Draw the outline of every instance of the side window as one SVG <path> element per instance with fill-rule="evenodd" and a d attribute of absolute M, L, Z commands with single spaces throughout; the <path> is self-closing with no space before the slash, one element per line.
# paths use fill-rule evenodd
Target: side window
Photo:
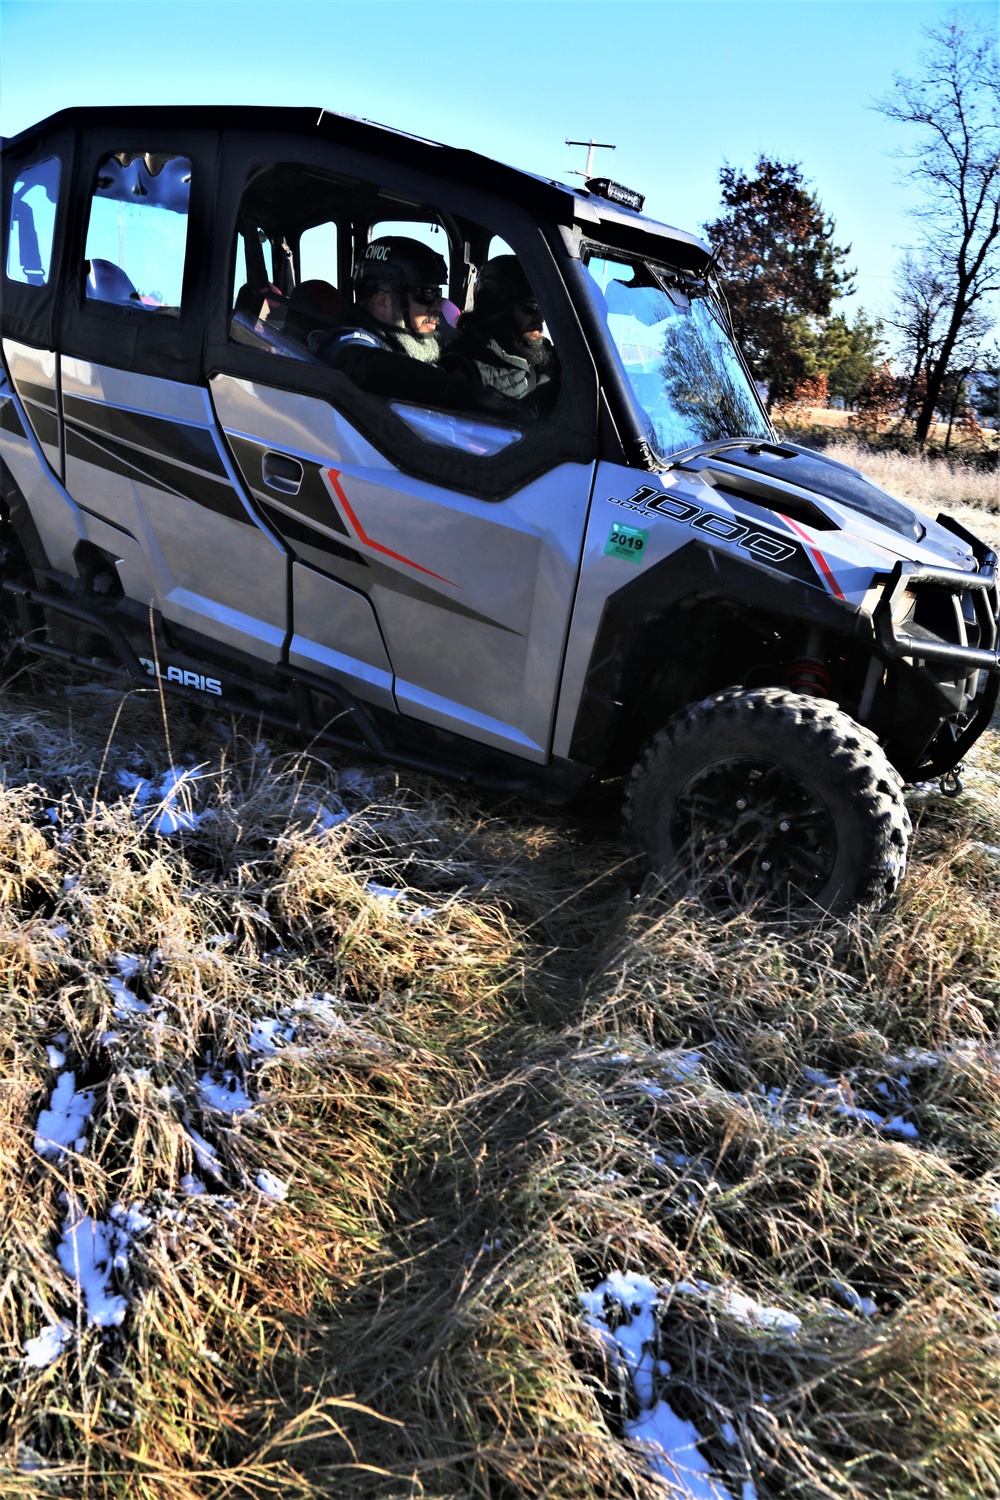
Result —
<path fill-rule="evenodd" d="M 332 367 L 370 397 L 380 398 L 423 444 L 456 448 L 485 458 L 520 440 L 520 427 L 553 414 L 561 384 L 561 365 L 544 321 L 545 312 L 515 251 L 496 230 L 435 204 L 402 199 L 385 187 L 290 163 L 276 163 L 255 169 L 246 187 L 239 213 L 230 341 L 277 355 Z M 483 428 L 483 420 L 519 429 L 501 437 Z M 434 413 L 451 414 L 442 423 Z"/>
<path fill-rule="evenodd" d="M 189 158 L 171 154 L 122 152 L 108 156 L 99 166 L 90 209 L 85 252 L 85 294 L 90 300 L 144 309 L 152 314 L 179 315 L 184 272 L 192 166 Z"/>
<path fill-rule="evenodd" d="M 329 280 L 332 271 L 335 280 L 338 261 L 338 239 L 336 222 L 328 222 L 312 226 L 303 231 L 299 240 L 299 277 L 301 284 L 313 280 Z"/>
<path fill-rule="evenodd" d="M 12 188 L 9 237 L 6 262 L 6 276 L 9 281 L 39 286 L 47 284 L 49 277 L 61 167 L 58 157 L 51 157 L 26 167 L 17 177 Z"/>
<path fill-rule="evenodd" d="M 405 236 L 416 240 L 448 259 L 448 240 L 439 222 L 404 219 L 397 220 L 388 219 L 375 222 L 369 227 L 369 240 L 380 239 L 387 236 Z"/>
<path fill-rule="evenodd" d="M 236 251 L 234 275 L 233 302 L 235 303 L 236 297 L 239 291 L 248 280 L 247 269 L 247 260 L 243 237 L 238 234 L 236 242 Z"/>

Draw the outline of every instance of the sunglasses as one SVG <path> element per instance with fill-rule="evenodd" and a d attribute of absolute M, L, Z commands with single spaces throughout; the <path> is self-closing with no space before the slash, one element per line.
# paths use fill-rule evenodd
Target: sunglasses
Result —
<path fill-rule="evenodd" d="M 525 315 L 536 316 L 540 313 L 541 309 L 538 301 L 533 299 L 523 299 L 517 304 L 519 308 Z"/>
<path fill-rule="evenodd" d="M 406 286 L 406 293 L 410 299 L 424 306 L 428 306 L 442 299 L 442 292 L 440 286 L 424 284 Z"/>

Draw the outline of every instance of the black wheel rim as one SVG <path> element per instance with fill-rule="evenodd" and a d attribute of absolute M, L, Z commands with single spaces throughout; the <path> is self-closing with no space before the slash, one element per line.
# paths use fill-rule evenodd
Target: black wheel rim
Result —
<path fill-rule="evenodd" d="M 676 798 L 671 815 L 670 836 L 678 861 L 692 886 L 711 909 L 721 912 L 753 908 L 774 914 L 802 909 L 817 903 L 832 874 L 837 854 L 837 834 L 828 806 L 809 783 L 785 765 L 761 759 L 736 758 L 715 762 L 689 779 Z"/>

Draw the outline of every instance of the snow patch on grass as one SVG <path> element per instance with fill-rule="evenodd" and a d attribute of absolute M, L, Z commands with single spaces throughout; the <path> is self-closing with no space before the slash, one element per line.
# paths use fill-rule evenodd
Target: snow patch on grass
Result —
<path fill-rule="evenodd" d="M 230 1070 L 223 1070 L 220 1080 L 213 1079 L 211 1071 L 205 1070 L 199 1081 L 199 1096 L 203 1104 L 216 1111 L 232 1114 L 244 1113 L 253 1109 L 253 1103 L 247 1094 L 236 1074 Z"/>
<path fill-rule="evenodd" d="M 113 1012 L 117 1019 L 125 1019 L 134 1015 L 149 1014 L 150 1006 L 135 995 L 128 987 L 123 980 L 115 976 L 109 976 L 105 981 L 107 988 L 114 999 Z"/>
<path fill-rule="evenodd" d="M 26 1339 L 22 1344 L 25 1354 L 22 1364 L 25 1369 L 43 1369 L 49 1366 L 60 1356 L 73 1334 L 72 1328 L 65 1322 L 59 1321 L 55 1323 L 49 1322 L 41 1334 L 34 1338 Z"/>
<path fill-rule="evenodd" d="M 741 1324 L 796 1334 L 801 1328 L 801 1319 L 792 1312 L 773 1306 L 764 1306 L 752 1298 L 728 1288 L 717 1287 L 703 1280 L 677 1282 L 674 1291 L 680 1294 L 703 1297 L 712 1309 L 726 1314 Z"/>
<path fill-rule="evenodd" d="M 34 1142 L 34 1151 L 46 1160 L 59 1161 L 69 1150 L 82 1151 L 86 1148 L 85 1125 L 93 1109 L 94 1095 L 89 1091 L 76 1092 L 74 1071 L 61 1073 L 51 1095 L 49 1108 L 42 1110 L 38 1117 Z"/>
<path fill-rule="evenodd" d="M 249 1044 L 251 1053 L 255 1053 L 265 1057 L 275 1056 L 284 1046 L 293 1041 L 296 1027 L 283 1017 L 272 1017 L 255 1020 L 251 1024 Z"/>
<path fill-rule="evenodd" d="M 152 813 L 148 825 L 152 832 L 165 836 L 179 832 L 196 830 L 205 819 L 212 816 L 211 811 L 197 812 L 190 807 L 191 785 L 203 765 L 182 770 L 171 766 L 157 778 L 142 777 L 124 769 L 118 771 L 117 780 L 120 787 L 131 796 L 133 817 L 142 817 L 148 812 Z"/>
<path fill-rule="evenodd" d="M 152 1221 L 137 1208 L 127 1209 L 119 1203 L 112 1206 L 107 1222 L 82 1213 L 75 1201 L 71 1199 L 56 1257 L 65 1272 L 75 1283 L 86 1305 L 87 1326 L 107 1328 L 121 1326 L 129 1304 L 125 1296 L 110 1291 L 109 1284 L 114 1274 L 126 1276 L 129 1265 L 129 1251 L 133 1238 L 151 1226 Z"/>
<path fill-rule="evenodd" d="M 187 1124 L 186 1132 L 192 1143 L 196 1159 L 202 1170 L 220 1179 L 222 1178 L 222 1168 L 215 1149 L 199 1132 Z"/>
<path fill-rule="evenodd" d="M 266 1170 L 261 1170 L 255 1179 L 257 1188 L 266 1196 L 282 1201 L 286 1198 L 288 1190 L 288 1183 Z"/>
<path fill-rule="evenodd" d="M 671 1373 L 669 1364 L 656 1354 L 659 1342 L 658 1325 L 663 1291 L 669 1295 L 670 1287 L 660 1288 L 642 1274 L 613 1272 L 592 1291 L 581 1295 L 586 1321 L 598 1333 L 606 1347 L 624 1365 L 639 1411 L 637 1416 L 625 1419 L 624 1434 L 643 1448 L 652 1474 L 672 1484 L 675 1495 L 686 1500 L 733 1500 L 731 1490 L 716 1476 L 698 1446 L 703 1438 L 694 1425 L 678 1416 L 661 1393 Z M 743 1493 L 749 1500 L 753 1487 Z"/>
<path fill-rule="evenodd" d="M 375 792 L 375 785 L 371 775 L 360 768 L 354 767 L 340 769 L 338 776 L 338 784 L 339 788 L 367 801 L 371 800 Z"/>

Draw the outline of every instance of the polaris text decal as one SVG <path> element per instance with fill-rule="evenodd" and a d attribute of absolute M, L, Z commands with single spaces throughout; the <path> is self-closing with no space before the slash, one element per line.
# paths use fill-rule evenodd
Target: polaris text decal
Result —
<path fill-rule="evenodd" d="M 140 657 L 139 660 L 148 675 L 216 696 L 222 696 L 222 686 L 219 680 L 194 671 L 171 666 L 164 668 L 162 664 L 158 666 L 154 661 Z"/>
<path fill-rule="evenodd" d="M 717 540 L 735 543 L 761 561 L 779 565 L 792 559 L 800 550 L 799 545 L 758 529 L 733 517 L 717 514 L 693 503 L 650 486 L 643 485 L 627 501 L 608 496 L 608 502 L 645 515 L 654 511 Z"/>

